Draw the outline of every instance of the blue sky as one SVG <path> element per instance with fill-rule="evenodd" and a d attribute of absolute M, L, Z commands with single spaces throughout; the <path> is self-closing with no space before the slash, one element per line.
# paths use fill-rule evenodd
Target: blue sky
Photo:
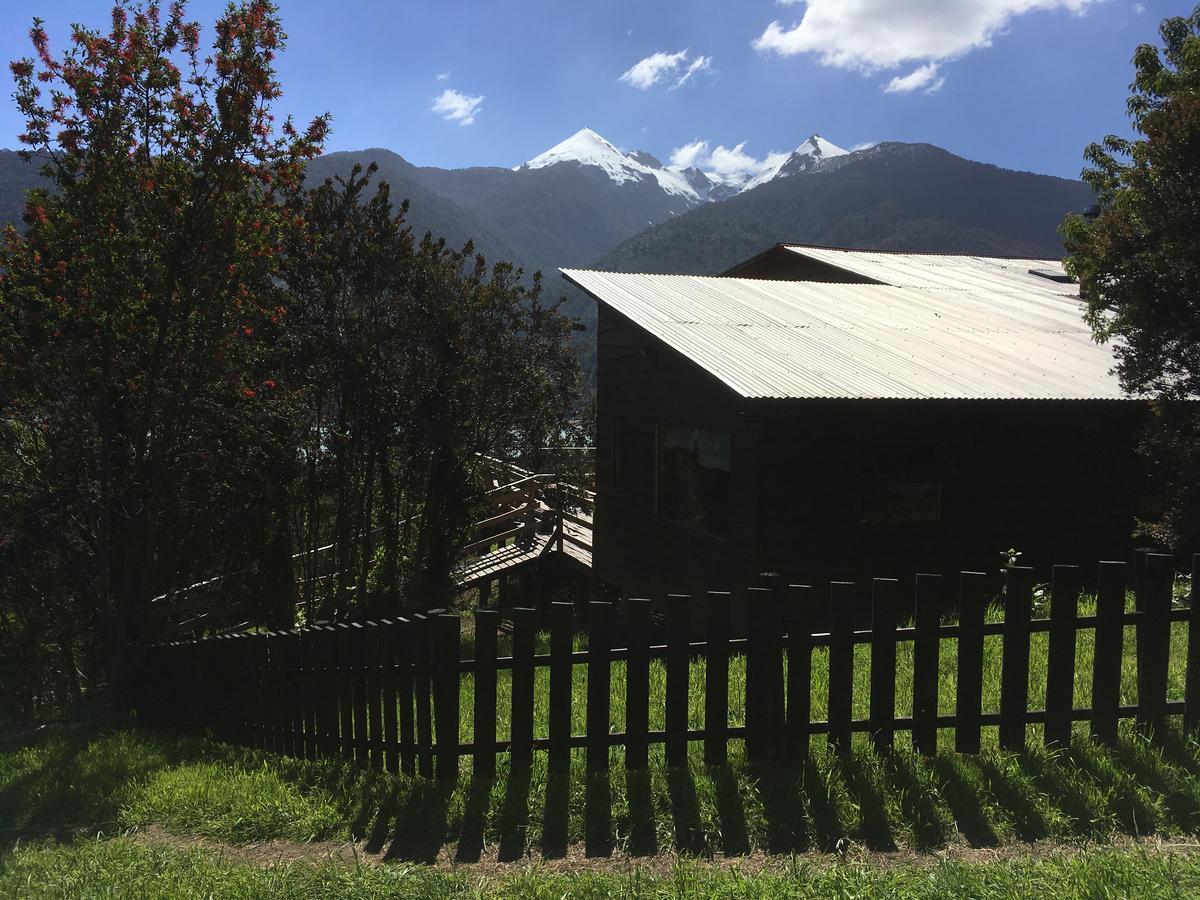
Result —
<path fill-rule="evenodd" d="M 1125 110 L 1133 49 L 1139 42 L 1156 40 L 1160 19 L 1189 11 L 1193 1 L 1063 0 L 717 0 L 574 3 L 558 0 L 484 1 L 341 0 L 337 3 L 279 0 L 290 43 L 279 64 L 285 93 L 280 109 L 303 119 L 327 110 L 334 116 L 329 150 L 384 146 L 423 166 L 514 165 L 538 154 L 586 124 L 624 149 L 646 149 L 665 161 L 690 144 L 690 159 L 703 165 L 719 147 L 727 152 L 741 144 L 749 165 L 769 152 L 791 150 L 813 131 L 846 148 L 879 140 L 927 141 L 967 157 L 1019 169 L 1076 177 L 1084 145 L 1110 132 L 1128 132 Z M 103 27 L 110 5 L 104 0 L 7 0 L 0 9 L 0 51 L 7 61 L 30 52 L 25 34 L 34 15 L 45 18 L 52 45 L 62 47 L 72 20 Z M 15 147 L 21 121 L 10 100 L 0 108 L 0 146 Z M 191 0 L 190 17 L 210 26 L 224 2 Z"/>

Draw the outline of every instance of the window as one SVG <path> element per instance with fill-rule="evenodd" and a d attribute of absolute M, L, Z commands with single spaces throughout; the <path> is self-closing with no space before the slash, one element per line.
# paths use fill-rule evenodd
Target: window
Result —
<path fill-rule="evenodd" d="M 859 466 L 861 487 L 860 491 L 859 522 L 866 524 L 933 524 L 941 521 L 943 450 L 937 443 L 912 441 L 865 441 L 860 449 Z"/>
<path fill-rule="evenodd" d="M 656 434 L 656 489 L 655 506 L 657 514 L 669 520 L 719 536 L 726 536 L 729 528 L 730 462 L 731 437 L 728 433 L 675 425 L 659 425 Z"/>

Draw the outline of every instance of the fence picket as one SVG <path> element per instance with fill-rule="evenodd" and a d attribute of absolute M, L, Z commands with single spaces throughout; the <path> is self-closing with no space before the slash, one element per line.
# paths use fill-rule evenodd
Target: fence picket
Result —
<path fill-rule="evenodd" d="M 938 631 L 942 606 L 942 580 L 940 575 L 917 574 L 915 586 L 915 632 L 913 652 L 913 747 L 918 753 L 929 756 L 935 755 L 937 747 L 937 724 L 938 682 L 940 651 L 940 637 Z"/>
<path fill-rule="evenodd" d="M 422 778 L 431 779 L 434 773 L 431 697 L 430 644 L 430 620 L 425 614 L 415 614 L 412 621 L 410 647 L 413 657 L 413 690 L 415 702 L 416 745 L 417 771 Z"/>
<path fill-rule="evenodd" d="M 498 613 L 491 609 L 477 609 L 474 613 L 474 684 L 472 733 L 473 755 L 473 773 L 476 777 L 487 778 L 494 777 L 496 770 L 497 705 L 497 677 L 496 673 Z"/>
<path fill-rule="evenodd" d="M 399 624 L 392 620 L 382 620 L 379 637 L 383 718 L 384 764 L 386 771 L 395 774 L 400 770 L 399 749 L 396 648 Z"/>
<path fill-rule="evenodd" d="M 1187 652 L 1186 662 L 1184 732 L 1186 736 L 1195 735 L 1200 725 L 1200 553 L 1193 555 L 1192 563 L 1189 602 Z"/>
<path fill-rule="evenodd" d="M 436 768 L 437 779 L 442 782 L 454 782 L 458 775 L 460 716 L 460 688 L 459 665 L 461 650 L 460 618 L 454 615 L 439 615 L 433 620 L 434 630 L 435 659 Z"/>
<path fill-rule="evenodd" d="M 338 745 L 341 758 L 352 762 L 354 756 L 353 727 L 353 692 L 352 685 L 354 662 L 351 640 L 351 627 L 344 623 L 339 623 L 337 635 L 338 699 Z"/>
<path fill-rule="evenodd" d="M 684 766 L 687 762 L 687 743 L 689 667 L 690 596 L 671 594 L 666 597 L 666 639 L 667 643 L 665 708 L 665 758 L 668 766 Z"/>
<path fill-rule="evenodd" d="M 569 772 L 573 670 L 572 660 L 573 640 L 572 626 L 573 604 L 565 602 L 555 602 L 550 605 L 550 622 L 551 628 L 550 649 L 549 728 L 549 768 L 552 773 L 560 774 Z"/>
<path fill-rule="evenodd" d="M 401 770 L 405 775 L 416 775 L 416 750 L 414 704 L 414 655 L 413 651 L 415 624 L 414 619 L 402 619 L 399 624 L 395 647 L 396 653 L 397 695 L 399 719 L 400 763 Z"/>
<path fill-rule="evenodd" d="M 518 607 L 511 610 L 513 627 L 512 644 L 513 649 L 511 727 L 511 765 L 514 771 L 527 771 L 531 765 L 533 745 L 534 671 L 534 659 L 536 624 L 536 612 L 533 608 Z"/>
<path fill-rule="evenodd" d="M 628 769 L 644 769 L 648 763 L 649 693 L 649 599 L 634 599 L 626 600 L 627 648 L 626 673 L 626 735 L 625 762 Z"/>
<path fill-rule="evenodd" d="M 1057 746 L 1066 747 L 1070 743 L 1074 697 L 1076 641 L 1080 579 L 1079 569 L 1075 566 L 1056 565 L 1052 570 L 1050 628 L 1048 646 L 1046 696 L 1045 701 L 1046 719 L 1044 727 L 1044 742 L 1047 747 Z"/>
<path fill-rule="evenodd" d="M 1001 675 L 999 742 L 1002 749 L 1019 752 L 1025 750 L 1026 714 L 1028 709 L 1030 638 L 1030 623 L 1032 608 L 1032 570 L 1027 567 L 1012 566 L 1007 570 L 1005 596 Z"/>
<path fill-rule="evenodd" d="M 588 673 L 587 694 L 587 731 L 586 762 L 588 773 L 606 772 L 608 768 L 609 754 L 611 668 L 611 603 L 593 600 L 589 605 Z"/>
<path fill-rule="evenodd" d="M 830 624 L 828 699 L 828 738 L 831 745 L 842 752 L 850 751 L 853 687 L 854 652 L 853 631 L 855 604 L 855 584 L 847 582 L 833 582 L 830 586 L 829 620 Z"/>
<path fill-rule="evenodd" d="M 1160 732 L 1165 721 L 1171 624 L 1169 617 L 1171 608 L 1174 572 L 1174 558 L 1168 554 L 1146 553 L 1144 557 L 1142 619 L 1138 625 L 1138 726 L 1155 733 Z"/>
<path fill-rule="evenodd" d="M 872 585 L 872 605 L 869 715 L 871 736 L 875 747 L 881 750 L 892 748 L 894 737 L 897 644 L 896 633 L 899 582 L 895 578 L 874 578 Z"/>
<path fill-rule="evenodd" d="M 370 705 L 368 689 L 368 639 L 370 623 L 356 623 L 351 627 L 353 662 L 353 723 L 354 757 L 356 764 L 365 767 L 369 764 L 368 749 L 369 745 L 368 714 Z"/>
<path fill-rule="evenodd" d="M 790 585 L 787 590 L 786 617 L 788 634 L 787 649 L 788 654 L 787 669 L 786 727 L 788 754 L 792 760 L 802 760 L 808 755 L 811 717 L 812 618 L 813 608 L 811 587 L 807 585 Z"/>
<path fill-rule="evenodd" d="M 1112 744 L 1116 742 L 1120 692 L 1120 683 L 1124 625 L 1122 620 L 1126 601 L 1126 564 L 1118 561 L 1104 561 L 1099 564 L 1096 617 L 1093 660 L 1092 715 L 1092 736 L 1105 743 Z"/>
<path fill-rule="evenodd" d="M 713 766 L 727 764 L 727 733 L 728 720 L 730 593 L 713 591 L 706 594 L 704 607 L 707 615 L 707 635 L 705 679 L 704 756 L 705 764 Z"/>
<path fill-rule="evenodd" d="M 975 754 L 980 752 L 983 678 L 983 628 L 988 599 L 986 574 L 978 572 L 962 572 L 960 576 L 958 659 L 956 697 L 955 747 L 958 753 Z"/>
<path fill-rule="evenodd" d="M 383 699 L 381 628 L 378 623 L 370 622 L 365 630 L 364 639 L 366 650 L 364 657 L 366 665 L 365 679 L 368 743 L 367 758 L 372 769 L 383 770 L 383 752 L 384 746 L 382 697 Z"/>
<path fill-rule="evenodd" d="M 769 674 L 770 658 L 770 641 L 768 632 L 771 627 L 771 615 L 774 599 L 772 592 L 768 588 L 750 587 L 739 605 L 744 606 L 748 640 L 746 656 L 745 699 L 746 733 L 745 748 L 748 761 L 754 764 L 766 762 L 770 745 L 771 687 Z"/>

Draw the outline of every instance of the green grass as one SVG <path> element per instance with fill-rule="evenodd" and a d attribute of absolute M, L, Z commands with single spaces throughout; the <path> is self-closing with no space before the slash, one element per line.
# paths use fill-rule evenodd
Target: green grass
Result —
<path fill-rule="evenodd" d="M 1093 851 L 1034 860 L 976 864 L 940 863 L 928 869 L 889 869 L 848 864 L 817 868 L 797 861 L 774 870 L 754 872 L 706 867 L 685 861 L 659 875 L 645 872 L 558 874 L 536 868 L 506 874 L 481 876 L 467 871 L 451 872 L 408 866 L 282 865 L 259 867 L 222 861 L 201 851 L 151 849 L 120 839 L 23 848 L 0 858 L 0 895 L 33 898 L 65 897 L 210 898 L 371 898 L 389 896 L 412 898 L 472 898 L 515 897 L 550 900 L 565 898 L 842 898 L 881 897 L 898 898 L 970 897 L 982 900 L 1043 895 L 1050 897 L 1193 897 L 1200 893 L 1200 861 L 1195 857 L 1156 856 L 1138 852 Z"/>

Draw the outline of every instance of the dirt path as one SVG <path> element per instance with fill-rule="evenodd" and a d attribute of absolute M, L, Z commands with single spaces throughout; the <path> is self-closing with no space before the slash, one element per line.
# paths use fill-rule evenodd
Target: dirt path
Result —
<path fill-rule="evenodd" d="M 786 856 L 774 856 L 759 851 L 739 856 L 717 856 L 694 859 L 700 866 L 738 870 L 748 874 L 766 871 L 784 872 L 800 863 L 821 870 L 842 864 L 863 865 L 885 869 L 927 869 L 946 861 L 977 863 L 1076 855 L 1095 849 L 1139 850 L 1154 855 L 1200 855 L 1200 844 L 1188 839 L 1118 837 L 1104 842 L 1067 843 L 1060 841 L 1016 842 L 988 848 L 973 848 L 965 844 L 949 846 L 933 853 L 904 850 L 883 852 L 852 846 L 843 853 L 830 854 L 813 851 Z M 298 842 L 279 840 L 244 845 L 230 844 L 203 837 L 174 835 L 156 824 L 132 833 L 132 839 L 147 846 L 177 849 L 201 849 L 227 860 L 265 866 L 300 862 L 378 865 L 391 859 L 387 847 L 371 852 L 360 842 Z M 619 872 L 638 870 L 649 875 L 670 876 L 681 858 L 673 853 L 636 857 L 618 853 L 605 857 L 587 857 L 582 846 L 569 848 L 565 857 L 547 859 L 533 853 L 513 860 L 500 860 L 495 846 L 486 847 L 477 861 L 463 862 L 455 860 L 455 847 L 443 847 L 434 865 L 439 869 L 459 870 L 476 875 L 504 875 L 532 868 L 544 873 Z"/>

